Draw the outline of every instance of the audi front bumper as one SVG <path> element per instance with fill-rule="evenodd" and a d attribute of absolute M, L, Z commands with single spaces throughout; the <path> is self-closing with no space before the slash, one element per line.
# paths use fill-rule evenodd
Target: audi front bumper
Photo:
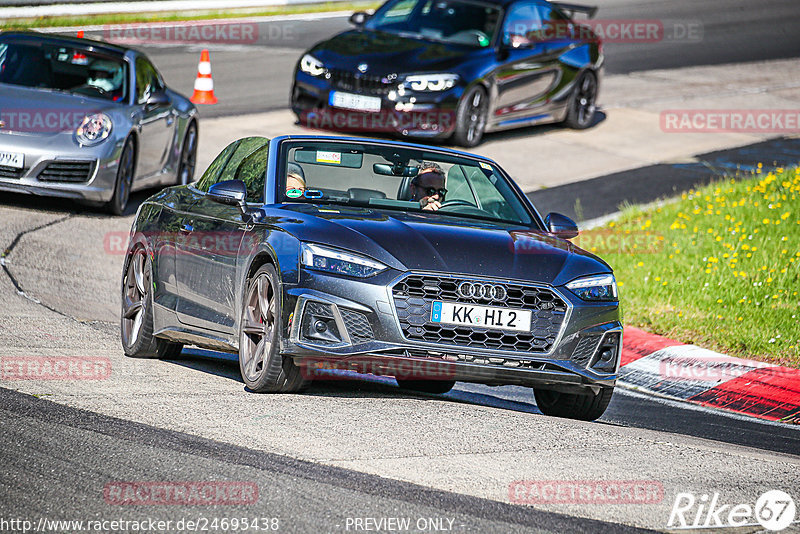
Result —
<path fill-rule="evenodd" d="M 539 322 L 552 326 L 551 331 L 542 331 L 539 346 L 534 335 L 504 333 L 499 336 L 488 329 L 463 327 L 443 328 L 431 322 L 427 311 L 434 300 L 449 300 L 446 288 L 456 281 L 479 279 L 440 273 L 404 273 L 389 270 L 369 279 L 355 280 L 303 269 L 298 284 L 285 287 L 285 334 L 280 352 L 293 358 L 306 372 L 327 375 L 332 368 L 418 380 L 453 380 L 496 385 L 518 385 L 570 391 L 614 386 L 617 376 L 621 352 L 622 330 L 617 303 L 590 303 L 582 301 L 566 289 L 523 281 L 495 280 L 491 282 L 526 288 L 543 295 L 552 294 L 560 304 L 558 314 L 561 320 L 548 322 L 546 309 L 534 313 L 533 334 Z M 416 297 L 409 282 L 419 277 L 441 280 L 444 294 Z M 409 314 L 409 301 L 414 312 Z"/>

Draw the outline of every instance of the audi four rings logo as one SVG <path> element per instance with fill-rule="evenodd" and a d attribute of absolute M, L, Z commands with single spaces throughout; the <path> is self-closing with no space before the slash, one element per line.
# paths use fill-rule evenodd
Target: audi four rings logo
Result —
<path fill-rule="evenodd" d="M 458 287 L 458 294 L 464 298 L 472 298 L 480 300 L 503 301 L 507 298 L 507 290 L 501 285 L 479 283 L 467 282 L 462 282 Z"/>

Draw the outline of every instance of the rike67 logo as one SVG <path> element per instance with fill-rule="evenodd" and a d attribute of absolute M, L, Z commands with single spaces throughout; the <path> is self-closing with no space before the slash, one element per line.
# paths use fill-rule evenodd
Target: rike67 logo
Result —
<path fill-rule="evenodd" d="M 713 529 L 733 527 L 760 526 L 769 531 L 780 531 L 786 529 L 795 522 L 796 512 L 795 502 L 789 494 L 779 490 L 770 490 L 761 495 L 756 501 L 755 506 L 748 503 L 725 503 L 721 501 L 719 493 L 696 495 L 692 493 L 680 493 L 676 496 L 666 529 L 675 530 Z"/>

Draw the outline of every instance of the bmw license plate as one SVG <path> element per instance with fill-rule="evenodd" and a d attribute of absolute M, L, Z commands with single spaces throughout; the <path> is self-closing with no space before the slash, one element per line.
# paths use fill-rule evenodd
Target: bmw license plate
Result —
<path fill-rule="evenodd" d="M 468 326 L 478 326 L 486 328 L 530 332 L 532 312 L 528 310 L 485 306 L 440 301 L 433 301 L 430 322 Z"/>
<path fill-rule="evenodd" d="M 20 153 L 4 152 L 0 152 L 0 166 L 5 166 L 19 169 L 23 168 L 24 162 L 24 154 Z"/>
<path fill-rule="evenodd" d="M 377 112 L 381 111 L 381 99 L 378 97 L 373 97 L 336 91 L 332 91 L 329 97 L 329 104 L 333 107 L 362 111 Z"/>

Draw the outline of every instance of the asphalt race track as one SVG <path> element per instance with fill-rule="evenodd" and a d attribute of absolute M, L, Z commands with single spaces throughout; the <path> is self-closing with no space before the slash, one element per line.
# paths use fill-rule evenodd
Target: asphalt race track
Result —
<path fill-rule="evenodd" d="M 278 532 L 401 531 L 376 527 L 379 519 L 410 518 L 413 532 L 630 532 L 642 529 L 665 531 L 677 493 L 718 494 L 725 504 L 754 503 L 763 492 L 776 489 L 795 494 L 800 486 L 800 428 L 691 406 L 618 388 L 605 415 L 593 424 L 541 416 L 529 389 L 461 384 L 444 396 L 405 393 L 389 378 L 332 376 L 299 395 L 254 395 L 245 391 L 234 356 L 187 348 L 178 360 L 136 361 L 123 357 L 118 336 L 119 284 L 123 256 L 109 247 L 109 238 L 127 234 L 135 208 L 150 192 L 134 195 L 128 216 L 113 219 L 64 201 L 3 194 L 0 203 L 0 359 L 7 356 L 78 356 L 104 359 L 113 369 L 106 381 L 0 381 L 0 531 L 9 530 L 2 521 L 79 520 L 172 520 L 170 527 L 144 529 L 165 532 L 197 530 L 175 522 L 238 517 L 277 519 Z M 598 18 L 675 21 L 702 26 L 701 42 L 608 43 L 606 74 L 800 57 L 797 0 L 601 1 Z M 190 95 L 200 49 L 210 47 L 219 105 L 200 110 L 204 118 L 234 116 L 286 108 L 292 70 L 301 50 L 348 25 L 345 16 L 311 18 L 258 23 L 258 42 L 243 44 L 143 45 L 173 87 Z M 800 160 L 799 139 L 772 139 L 744 148 L 708 152 L 693 163 L 660 164 L 530 193 L 534 201 L 571 214 L 578 196 L 586 219 L 608 214 L 623 200 L 647 201 L 708 178 L 710 164 L 746 167 L 760 160 L 786 164 Z M 109 484 L 128 481 L 245 481 L 259 489 L 256 501 L 242 505 L 117 505 L 103 494 Z M 509 491 L 516 481 L 536 479 L 570 481 L 651 481 L 663 487 L 662 499 L 648 504 L 512 504 Z M 640 176 L 659 176 L 664 190 L 649 190 L 638 182 Z M 51 526 L 49 532 L 81 532 L 77 526 Z M 723 532 L 764 532 L 756 524 Z M 536 139 L 547 139 L 549 127 L 542 127 Z M 798 522 L 783 532 L 800 532 Z"/>

